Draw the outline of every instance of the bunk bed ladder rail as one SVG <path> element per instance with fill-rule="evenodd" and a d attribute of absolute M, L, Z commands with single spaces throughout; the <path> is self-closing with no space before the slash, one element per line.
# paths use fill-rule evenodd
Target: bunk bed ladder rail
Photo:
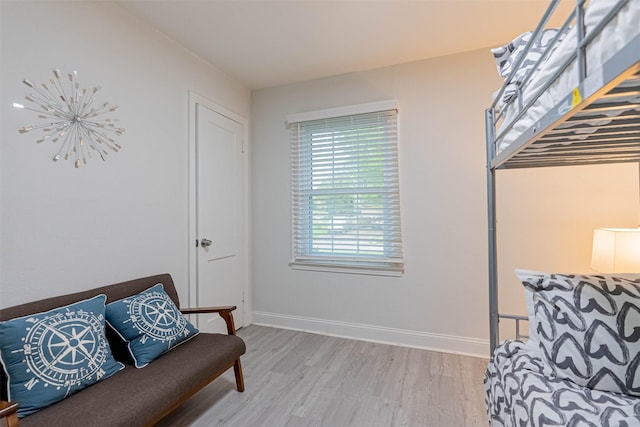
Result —
<path fill-rule="evenodd" d="M 489 328 L 490 354 L 492 354 L 499 341 L 499 325 L 497 283 L 497 232 L 495 178 L 495 169 L 491 167 L 491 162 L 495 155 L 496 148 L 494 143 L 495 133 L 494 114 L 495 110 L 493 107 L 485 110 L 487 151 L 487 197 L 488 241 L 488 254 L 489 262 L 488 266 L 489 288 Z"/>
<path fill-rule="evenodd" d="M 497 228 L 496 205 L 495 182 L 495 169 L 491 167 L 491 160 L 495 155 L 495 147 L 491 144 L 487 144 L 487 191 L 488 226 L 489 284 L 490 356 L 499 343 L 499 322 L 501 318 L 507 319 L 515 321 L 515 331 L 516 339 L 521 340 L 529 337 L 520 333 L 520 321 L 528 321 L 528 317 L 519 315 L 500 314 L 498 309 L 497 244 Z M 492 109 L 485 110 L 487 141 L 491 141 L 493 136 L 493 124 L 494 110 Z"/>

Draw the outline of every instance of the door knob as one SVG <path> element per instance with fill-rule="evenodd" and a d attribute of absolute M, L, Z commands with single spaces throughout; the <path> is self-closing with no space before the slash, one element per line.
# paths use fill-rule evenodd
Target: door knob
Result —
<path fill-rule="evenodd" d="M 201 246 L 204 248 L 208 247 L 212 245 L 212 241 L 208 239 L 204 238 L 202 238 L 200 244 L 201 242 Z"/>

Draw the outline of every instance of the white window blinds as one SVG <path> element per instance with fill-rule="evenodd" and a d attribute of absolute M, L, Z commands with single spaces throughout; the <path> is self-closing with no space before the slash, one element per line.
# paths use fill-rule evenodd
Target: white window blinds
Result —
<path fill-rule="evenodd" d="M 386 110 L 318 119 L 290 122 L 292 151 L 292 195 L 293 257 L 292 266 L 344 270 L 398 274 L 403 271 L 403 260 L 400 209 L 398 155 L 397 109 Z"/>

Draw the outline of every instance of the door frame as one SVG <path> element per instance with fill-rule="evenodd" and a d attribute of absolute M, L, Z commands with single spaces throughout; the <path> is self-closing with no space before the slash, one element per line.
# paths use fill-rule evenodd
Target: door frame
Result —
<path fill-rule="evenodd" d="M 196 191 L 197 175 L 196 143 L 197 127 L 197 105 L 201 105 L 229 119 L 238 123 L 242 126 L 242 167 L 243 185 L 242 216 L 242 244 L 241 253 L 243 258 L 242 269 L 243 318 L 241 323 L 246 326 L 251 323 L 251 310 L 250 267 L 249 200 L 249 138 L 248 119 L 189 90 L 188 95 L 189 100 L 188 157 L 188 234 L 189 238 L 188 251 L 188 299 L 190 307 L 198 307 L 197 288 L 197 252 L 199 248 L 194 245 L 199 237 L 196 233 L 197 217 L 197 195 Z"/>

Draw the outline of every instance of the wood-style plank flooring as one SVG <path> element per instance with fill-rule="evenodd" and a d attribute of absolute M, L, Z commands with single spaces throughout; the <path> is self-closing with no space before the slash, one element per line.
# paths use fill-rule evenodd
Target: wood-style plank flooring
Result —
<path fill-rule="evenodd" d="M 246 392 L 236 392 L 232 369 L 216 380 L 156 426 L 161 427 L 209 427 L 216 426 L 239 427 L 393 427 L 397 426 L 470 427 L 488 425 L 483 398 L 482 378 L 488 360 L 396 346 L 331 337 L 301 332 L 251 325 L 237 332 L 247 343 L 247 352 L 242 358 Z"/>

